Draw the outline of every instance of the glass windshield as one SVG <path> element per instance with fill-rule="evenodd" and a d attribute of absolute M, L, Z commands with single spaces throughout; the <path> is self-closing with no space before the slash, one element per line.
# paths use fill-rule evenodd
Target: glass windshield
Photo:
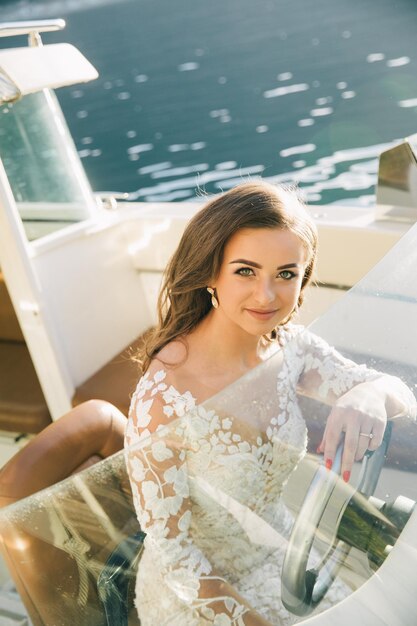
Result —
<path fill-rule="evenodd" d="M 1 120 L 0 131 L 0 153 L 11 187 L 28 235 L 32 239 L 70 223 L 87 218 L 90 214 L 93 202 L 93 197 L 65 122 L 52 91 L 45 90 L 25 97 L 13 104 L 3 105 L 0 109 Z"/>
<path fill-rule="evenodd" d="M 285 423 L 279 397 L 272 391 L 275 381 L 288 373 L 279 353 L 222 393 L 127 450 L 127 460 L 136 479 L 142 480 L 143 494 L 159 511 L 159 524 L 170 517 L 178 523 L 175 495 L 187 490 L 192 502 L 191 524 L 180 518 L 190 544 L 248 604 L 271 611 L 270 620 L 280 614 L 289 617 L 293 612 L 283 605 L 288 584 L 286 601 L 295 606 L 293 573 L 300 567 L 314 573 L 323 559 L 333 581 L 329 590 L 326 577 L 319 583 L 325 590 L 323 599 L 310 609 L 317 613 L 340 602 L 372 577 L 391 552 L 417 501 L 416 460 L 417 427 L 405 416 L 394 423 L 386 457 L 369 467 L 362 494 L 356 490 L 360 463 L 348 485 L 335 472 L 324 470 L 321 458 L 311 450 L 306 455 L 303 417 L 295 415 Z M 144 574 L 155 567 L 151 548 L 147 559 L 147 542 L 137 521 L 123 452 L 53 487 L 4 509 L 0 514 L 1 550 L 34 623 L 68 625 L 76 623 L 101 624 L 128 624 L 119 620 L 120 612 L 130 614 L 129 624 L 137 624 L 137 614 L 132 602 L 138 565 L 144 564 Z M 310 449 L 322 431 L 330 407 L 322 401 L 299 400 L 310 432 Z M 187 452 L 187 485 L 182 483 L 182 475 L 170 460 L 179 450 Z M 155 484 L 163 478 L 172 485 L 172 496 L 161 498 Z M 143 470 L 150 462 L 157 481 L 148 480 Z M 167 563 L 179 557 L 166 541 Z M 308 538 L 305 557 L 300 566 L 299 552 Z M 303 619 L 298 607 L 291 619 L 293 624 Z M 313 479 L 320 482 L 318 489 L 310 486 Z M 293 544 L 302 532 L 302 545 Z M 189 429 L 185 440 L 184 423 Z"/>
<path fill-rule="evenodd" d="M 417 379 L 417 337 L 415 331 L 417 287 L 413 278 L 417 264 L 417 230 L 415 226 L 368 276 L 312 328 L 314 333 L 296 328 L 281 338 L 282 344 L 265 362 L 203 404 L 194 407 L 191 396 L 164 386 L 164 371 L 142 380 L 133 399 L 136 413 L 147 417 L 153 399 L 161 392 L 166 415 L 179 415 L 150 436 L 145 429 L 139 438 L 129 429 L 126 438 L 132 443 L 125 451 L 53 487 L 0 511 L 1 551 L 34 623 L 68 625 L 76 623 L 113 624 L 137 623 L 138 617 L 132 599 L 136 589 L 138 613 L 146 625 L 162 609 L 172 617 L 168 624 L 183 624 L 184 611 L 192 610 L 214 624 L 244 624 L 252 609 L 270 624 L 293 624 L 329 609 L 328 616 L 342 604 L 337 623 L 348 625 L 359 606 L 371 612 L 370 624 L 385 624 L 386 613 L 395 603 L 397 624 L 410 623 L 410 605 L 415 606 L 415 577 L 404 574 L 417 566 L 415 503 L 417 499 L 417 433 L 414 398 Z M 349 483 L 341 479 L 338 459 L 329 471 L 316 451 L 333 404 L 346 390 L 376 378 L 370 367 L 400 377 L 404 403 L 388 423 L 382 447 L 355 464 Z M 214 621 L 214 611 L 221 615 L 213 600 L 199 594 L 199 586 L 221 579 L 225 616 Z M 359 367 L 335 356 L 323 338 L 365 367 Z M 377 594 L 380 599 L 367 608 L 367 598 Z M 399 587 L 386 582 L 401 574 Z M 365 582 L 367 591 L 356 599 Z M 150 603 L 156 592 L 161 601 Z"/>

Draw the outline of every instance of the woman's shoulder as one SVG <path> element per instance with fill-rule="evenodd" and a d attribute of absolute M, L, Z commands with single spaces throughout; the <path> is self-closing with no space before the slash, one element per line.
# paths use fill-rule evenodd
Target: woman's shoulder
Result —
<path fill-rule="evenodd" d="M 181 341 L 172 341 L 161 349 L 152 359 L 146 372 L 142 374 L 138 382 L 135 395 L 138 395 L 138 390 L 142 396 L 151 394 L 153 396 L 158 392 L 165 391 L 169 385 L 174 385 L 178 376 L 178 369 L 181 370 L 181 363 L 185 360 L 186 354 L 186 350 Z"/>
<path fill-rule="evenodd" d="M 146 372 L 140 378 L 134 395 L 147 400 L 154 399 L 160 404 L 164 404 L 172 402 L 173 398 L 182 396 L 189 397 L 190 393 L 182 383 L 181 365 L 178 359 L 184 356 L 184 351 L 175 346 L 166 346 L 157 356 L 153 358 Z"/>
<path fill-rule="evenodd" d="M 180 369 L 182 364 L 186 361 L 188 354 L 186 342 L 180 339 L 175 339 L 164 346 L 153 358 L 150 365 L 149 370 L 154 370 L 163 367 L 168 371 L 173 371 Z"/>
<path fill-rule="evenodd" d="M 186 370 L 186 365 L 188 354 L 187 344 L 180 340 L 174 340 L 165 345 L 154 357 L 151 362 L 147 371 L 148 378 L 152 379 L 156 376 L 157 378 L 163 374 L 166 385 L 176 387 L 179 389 L 184 389 L 184 370 Z"/>
<path fill-rule="evenodd" d="M 166 424 L 171 418 L 180 417 L 195 406 L 195 399 L 191 393 L 177 384 L 179 380 L 177 370 L 174 366 L 185 353 L 177 346 L 167 345 L 157 356 L 153 358 L 148 369 L 140 378 L 132 398 L 130 407 L 129 418 L 140 427 L 149 429 L 151 432 Z"/>

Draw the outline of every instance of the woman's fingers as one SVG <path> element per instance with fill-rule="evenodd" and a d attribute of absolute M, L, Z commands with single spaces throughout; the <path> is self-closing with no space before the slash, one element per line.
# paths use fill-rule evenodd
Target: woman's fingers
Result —
<path fill-rule="evenodd" d="M 325 465 L 329 470 L 332 466 L 337 448 L 344 435 L 341 475 L 345 481 L 349 481 L 354 462 L 362 459 L 367 449 L 375 450 L 381 445 L 386 424 L 386 419 L 371 417 L 353 409 L 334 407 L 328 418 L 324 435 L 318 450 L 324 452 Z"/>
<path fill-rule="evenodd" d="M 361 442 L 363 438 L 359 436 L 359 425 L 355 425 L 355 427 L 349 427 L 345 435 L 342 460 L 341 474 L 346 483 L 349 481 L 351 472 L 353 467 L 354 461 L 362 458 L 367 448 L 367 442 Z"/>
<path fill-rule="evenodd" d="M 370 449 L 370 445 L 373 440 L 374 435 L 373 432 L 373 424 L 371 419 L 367 418 L 358 424 L 357 431 L 357 445 L 356 452 L 354 458 L 355 461 L 358 461 L 362 459 L 366 451 Z"/>
<path fill-rule="evenodd" d="M 382 443 L 387 423 L 386 420 L 380 419 L 377 420 L 375 419 L 372 425 L 372 430 L 373 438 L 369 441 L 368 448 L 371 450 L 376 450 Z"/>
<path fill-rule="evenodd" d="M 322 448 L 324 455 L 325 464 L 328 469 L 332 467 L 337 449 L 343 435 L 343 424 L 340 418 L 341 410 L 334 406 L 327 420 L 325 432 L 322 444 Z"/>

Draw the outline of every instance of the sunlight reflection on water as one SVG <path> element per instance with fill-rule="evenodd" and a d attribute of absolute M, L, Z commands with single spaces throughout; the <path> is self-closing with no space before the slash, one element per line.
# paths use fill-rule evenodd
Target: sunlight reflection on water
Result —
<path fill-rule="evenodd" d="M 210 170 L 207 163 L 180 168 L 169 169 L 170 163 L 155 164 L 140 173 L 149 173 L 152 179 L 160 181 L 154 185 L 138 189 L 131 194 L 131 200 L 165 201 L 177 198 L 195 198 L 195 188 L 203 189 L 208 182 L 213 183 L 217 191 L 227 190 L 243 180 L 261 177 L 269 181 L 290 184 L 298 184 L 303 195 L 308 202 L 320 202 L 324 190 L 341 189 L 348 191 L 372 191 L 376 181 L 379 154 L 398 142 L 391 142 L 362 148 L 337 151 L 331 156 L 318 158 L 316 163 L 299 170 L 270 176 L 262 174 L 265 169 L 262 164 L 238 169 L 236 162 L 220 163 Z M 374 193 L 360 194 L 352 200 L 337 201 L 338 205 L 344 203 L 362 206 L 370 206 L 374 201 Z M 287 156 L 314 151 L 315 145 L 309 145 L 290 148 L 285 151 Z M 162 181 L 165 178 L 171 178 L 179 175 L 179 179 Z"/>
<path fill-rule="evenodd" d="M 163 0 L 132 0 L 59 0 L 41 1 L 17 0 L 4 8 L 3 19 L 27 19 L 71 14 L 66 31 L 44 37 L 48 41 L 74 41 L 101 70 L 98 82 L 58 92 L 80 156 L 95 190 L 129 191 L 132 200 L 193 200 L 203 190 L 216 193 L 250 177 L 298 185 L 309 202 L 367 205 L 374 201 L 378 154 L 417 129 L 417 82 L 414 78 L 416 9 L 410 5 L 408 14 L 396 12 L 389 0 L 379 1 L 377 30 L 365 18 L 374 12 L 374 0 L 364 0 L 356 6 L 335 6 L 333 0 L 317 0 L 314 14 L 304 10 L 309 0 L 289 4 L 285 16 L 275 1 L 235 0 L 203 2 L 197 6 L 185 0 L 176 0 L 175 10 L 165 10 Z M 394 19 L 399 37 L 392 37 Z"/>

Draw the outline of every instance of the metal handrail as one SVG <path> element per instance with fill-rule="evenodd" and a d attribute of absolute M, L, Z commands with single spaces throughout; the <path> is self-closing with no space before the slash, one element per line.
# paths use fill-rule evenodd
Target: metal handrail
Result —
<path fill-rule="evenodd" d="M 34 46 L 41 45 L 39 33 L 46 32 L 50 32 L 64 29 L 66 25 L 65 19 L 51 19 L 49 20 L 37 20 L 17 22 L 6 22 L 0 23 L 0 37 L 6 37 L 22 35 L 29 35 L 29 45 Z"/>

